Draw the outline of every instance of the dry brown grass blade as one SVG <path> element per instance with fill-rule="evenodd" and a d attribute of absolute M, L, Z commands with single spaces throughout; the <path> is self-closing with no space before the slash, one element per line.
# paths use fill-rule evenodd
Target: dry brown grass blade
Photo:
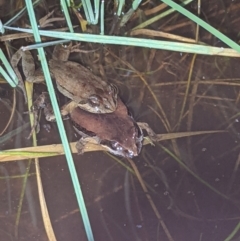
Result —
<path fill-rule="evenodd" d="M 149 202 L 151 207 L 152 207 L 153 211 L 155 214 L 165 233 L 169 241 L 173 241 L 174 240 L 171 235 L 158 210 L 150 195 L 146 186 L 143 179 L 142 178 L 137 168 L 137 167 L 134 162 L 130 159 L 128 159 L 128 160 L 132 167 L 144 192 Z"/>
<path fill-rule="evenodd" d="M 39 163 L 39 161 L 37 157 L 34 158 L 35 162 L 35 165 L 37 182 L 39 199 L 42 216 L 45 229 L 47 236 L 49 241 L 56 241 L 56 239 L 52 226 L 50 218 L 48 211 L 46 202 L 44 194 L 43 189 L 41 178 Z M 32 127 L 34 122 L 33 117 L 33 113 L 30 112 L 30 111 L 32 104 L 32 98 L 33 88 L 33 84 L 27 82 L 25 83 L 26 87 L 28 102 L 28 107 L 30 118 L 31 125 Z M 33 144 L 36 148 L 37 147 L 37 143 L 35 131 L 32 136 L 33 140 Z"/>
<path fill-rule="evenodd" d="M 187 102 L 187 101 L 189 94 L 191 82 L 192 77 L 193 69 L 195 63 L 196 57 L 198 55 L 194 54 L 192 58 L 192 59 L 189 72 L 188 79 L 185 92 L 184 97 L 183 103 L 181 109 L 179 119 L 177 124 L 177 128 L 178 130 L 178 126 L 179 128 L 180 126 L 184 112 Z"/>
<path fill-rule="evenodd" d="M 10 41 L 12 40 L 26 38 L 33 37 L 33 34 L 31 33 L 18 33 L 14 34 L 9 34 L 0 36 L 0 42 Z M 63 27 L 65 28 L 52 29 L 52 31 L 68 31 L 68 28 L 67 27 Z M 54 39 L 56 38 L 44 37 L 43 35 L 42 39 L 44 40 Z M 75 25 L 75 26 L 72 27 L 74 28 L 79 27 Z"/>
<path fill-rule="evenodd" d="M 3 151 L 0 152 L 0 162 L 23 160 L 30 158 L 34 158 L 39 157 L 37 158 L 56 156 L 60 155 L 64 155 L 64 152 L 62 144 L 51 144 L 53 145 L 48 145 L 32 147 L 28 147 L 24 148 L 14 149 Z M 222 133 L 227 131 L 217 130 L 215 131 L 207 131 L 187 132 L 173 133 L 161 134 L 157 134 L 158 140 L 159 141 L 169 140 L 173 139 L 186 137 L 200 135 L 209 134 Z M 88 143 L 85 147 L 84 152 L 97 151 L 106 151 L 106 149 L 102 146 L 90 143 Z M 77 153 L 77 149 L 75 148 L 76 142 L 71 142 L 70 146 L 72 153 Z M 144 138 L 144 145 L 150 144 L 152 143 L 148 138 Z"/>
<path fill-rule="evenodd" d="M 143 12 L 145 16 L 149 16 L 150 15 L 155 14 L 168 7 L 167 6 L 165 3 L 163 3 L 153 8 L 145 10 L 146 11 L 143 11 L 139 9 L 137 9 L 135 15 L 131 18 L 131 22 L 132 21 L 138 17 L 139 17 L 139 15 Z M 147 2 L 141 4 L 142 6 L 147 5 L 145 4 L 149 1 L 145 1 Z"/>
<path fill-rule="evenodd" d="M 12 121 L 16 108 L 16 89 L 13 89 L 13 101 L 11 114 L 10 116 L 7 124 L 3 130 L 0 134 L 1 137 L 5 132 L 9 126 Z"/>
<path fill-rule="evenodd" d="M 157 13 L 162 10 L 168 7 L 165 3 L 161 3 L 163 4 L 160 4 L 157 6 L 153 8 L 145 10 L 144 12 L 146 16 Z"/>
<path fill-rule="evenodd" d="M 109 53 L 115 58 L 119 60 L 122 63 L 137 74 L 144 84 L 144 86 L 146 86 L 148 90 L 151 94 L 153 98 L 161 113 L 161 120 L 165 128 L 169 133 L 171 129 L 171 128 L 170 124 L 164 111 L 161 104 L 160 103 L 157 97 L 150 86 L 147 82 L 146 80 L 141 73 L 134 68 L 131 64 L 123 60 L 116 55 L 112 52 L 110 51 Z"/>
<path fill-rule="evenodd" d="M 175 40 L 183 42 L 192 43 L 196 43 L 196 41 L 197 40 L 184 37 L 177 35 L 164 32 L 160 31 L 153 30 L 147 29 L 135 29 L 137 30 L 133 30 L 130 32 L 130 36 L 145 35 L 155 37 L 162 37 L 168 39 Z"/>
<path fill-rule="evenodd" d="M 233 78 L 231 79 L 221 79 L 207 80 L 201 81 L 203 80 L 197 81 L 191 81 L 191 83 L 192 85 L 198 83 L 196 84 L 207 85 L 221 85 L 232 86 L 236 86 L 236 87 L 240 86 L 240 79 L 238 78 Z M 187 81 L 181 81 L 175 82 L 177 81 L 171 81 L 173 82 L 162 83 L 158 83 L 151 85 L 154 87 L 164 86 L 179 85 L 186 85 L 187 83 Z M 228 82 L 231 81 L 233 82 Z"/>
<path fill-rule="evenodd" d="M 42 184 L 40 171 L 39 162 L 38 158 L 35 158 L 35 165 L 37 168 L 36 167 L 36 172 L 38 191 L 40 204 L 41 210 L 42 215 L 44 224 L 45 230 L 47 234 L 49 241 L 56 241 L 56 239 L 49 215 L 45 198 Z"/>

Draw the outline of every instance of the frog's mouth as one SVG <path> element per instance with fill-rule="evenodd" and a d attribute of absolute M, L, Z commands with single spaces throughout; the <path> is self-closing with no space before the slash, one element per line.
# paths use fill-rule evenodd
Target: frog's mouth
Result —
<path fill-rule="evenodd" d="M 106 148 L 107 148 L 109 152 L 115 155 L 120 156 L 127 158 L 133 158 L 134 156 L 138 156 L 140 148 L 136 145 L 135 147 L 130 150 L 126 149 L 119 144 L 118 142 L 114 141 L 105 140 L 101 140 L 100 144 Z"/>
<path fill-rule="evenodd" d="M 120 156 L 127 158 L 132 158 L 136 156 L 140 153 L 142 147 L 143 135 L 142 129 L 134 122 L 134 130 L 135 131 L 131 132 L 135 134 L 131 137 L 134 139 L 134 143 L 132 142 L 125 142 L 129 145 L 126 146 L 129 148 L 124 148 L 120 143 L 115 140 L 110 140 L 112 141 L 106 140 L 101 140 L 100 143 L 103 146 L 108 149 L 109 152 L 115 155 Z"/>

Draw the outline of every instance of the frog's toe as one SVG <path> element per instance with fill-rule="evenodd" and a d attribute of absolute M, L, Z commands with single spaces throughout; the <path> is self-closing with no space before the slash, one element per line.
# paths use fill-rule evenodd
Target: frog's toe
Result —
<path fill-rule="evenodd" d="M 80 155 L 82 155 L 84 152 L 84 146 L 85 146 L 82 142 L 82 137 L 76 144 L 76 146 L 75 146 L 77 150 L 77 154 Z"/>
<path fill-rule="evenodd" d="M 38 112 L 34 111 L 36 112 L 33 112 L 34 116 L 34 121 L 33 125 L 31 129 L 31 131 L 28 137 L 26 138 L 29 139 L 30 139 L 34 132 L 35 130 L 36 134 L 40 131 L 40 126 L 38 120 Z"/>
<path fill-rule="evenodd" d="M 138 126 L 142 129 L 144 129 L 147 133 L 149 137 L 152 142 L 157 142 L 162 138 L 156 134 L 149 126 L 147 123 L 141 122 L 137 122 Z"/>
<path fill-rule="evenodd" d="M 156 134 L 151 132 L 150 134 L 148 131 L 149 137 L 150 138 L 152 142 L 159 142 L 161 138 Z"/>

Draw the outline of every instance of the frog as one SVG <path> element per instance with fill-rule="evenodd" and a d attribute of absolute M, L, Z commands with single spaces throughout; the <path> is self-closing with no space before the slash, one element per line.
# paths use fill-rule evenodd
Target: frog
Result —
<path fill-rule="evenodd" d="M 60 44 L 55 46 L 53 53 L 52 58 L 49 62 L 49 68 L 51 75 L 56 81 L 57 88 L 63 95 L 71 99 L 75 104 L 77 106 L 91 113 L 110 113 L 115 111 L 117 107 L 118 88 L 113 83 L 108 83 L 92 73 L 90 70 L 78 63 L 67 60 L 70 54 L 75 48 L 71 43 L 67 46 L 65 46 Z M 44 81 L 44 77 L 41 69 L 35 70 L 35 66 L 33 57 L 30 51 L 24 51 L 20 49 L 11 57 L 11 63 L 16 74 L 19 80 L 19 86 L 24 92 L 25 98 L 26 100 L 26 94 L 21 74 L 18 69 L 18 64 L 21 58 L 23 71 L 27 81 L 37 83 Z"/>
<path fill-rule="evenodd" d="M 76 148 L 79 154 L 83 154 L 87 143 L 91 143 L 99 145 L 103 147 L 112 154 L 126 158 L 132 158 L 138 156 L 141 150 L 144 136 L 143 133 L 144 128 L 152 141 L 159 141 L 157 136 L 147 123 L 141 122 L 136 122 L 126 106 L 118 96 L 118 104 L 116 110 L 111 113 L 101 114 L 91 113 L 82 109 L 70 102 L 64 105 L 61 109 L 61 113 L 64 119 L 70 119 L 75 130 L 81 137 L 76 144 Z M 48 121 L 55 121 L 55 117 L 51 108 L 49 97 L 47 92 L 43 92 L 34 103 L 35 109 L 43 107 L 45 116 Z"/>

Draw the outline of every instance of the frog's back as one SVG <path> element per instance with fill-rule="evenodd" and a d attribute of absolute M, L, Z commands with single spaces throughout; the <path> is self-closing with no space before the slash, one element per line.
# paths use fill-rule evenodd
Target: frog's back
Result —
<path fill-rule="evenodd" d="M 61 61 L 57 61 L 52 59 L 49 63 L 51 72 L 55 79 L 59 90 L 62 94 L 78 103 L 80 107 L 83 107 L 79 104 L 84 103 L 85 107 L 86 105 L 92 97 L 96 98 L 99 103 L 109 102 L 103 105 L 110 106 L 110 110 L 101 110 L 98 112 L 105 113 L 113 112 L 116 108 L 116 104 L 117 92 L 116 87 L 102 80 L 100 77 L 96 76 L 89 70 L 80 64 L 74 62 L 68 61 L 67 62 Z M 89 107 L 83 108 L 91 112 L 95 112 L 94 108 Z"/>
<path fill-rule="evenodd" d="M 100 78 L 91 73 L 88 69 L 81 65 L 77 63 L 68 61 L 66 62 L 60 61 L 50 60 L 50 68 L 58 85 L 59 85 L 66 90 L 70 92 L 68 97 L 72 99 L 73 96 L 77 96 L 80 98 L 86 98 L 91 95 L 96 93 L 99 89 L 105 91 L 105 89 L 107 89 L 108 84 Z"/>

